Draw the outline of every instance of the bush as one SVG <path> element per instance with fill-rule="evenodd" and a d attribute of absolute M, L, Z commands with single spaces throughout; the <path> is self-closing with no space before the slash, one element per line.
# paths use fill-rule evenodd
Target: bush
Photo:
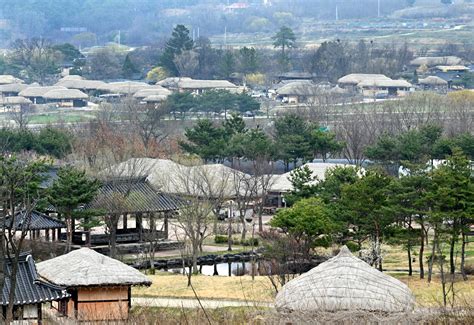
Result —
<path fill-rule="evenodd" d="M 216 235 L 214 239 L 214 242 L 217 244 L 223 244 L 228 242 L 228 238 L 227 236 L 217 235 Z"/>
<path fill-rule="evenodd" d="M 243 240 L 239 243 L 243 246 L 258 246 L 259 242 L 258 238 L 249 238 L 251 239 Z"/>
<path fill-rule="evenodd" d="M 345 244 L 350 251 L 353 252 L 357 252 L 359 249 L 359 245 L 357 243 L 350 241 L 346 242 Z"/>

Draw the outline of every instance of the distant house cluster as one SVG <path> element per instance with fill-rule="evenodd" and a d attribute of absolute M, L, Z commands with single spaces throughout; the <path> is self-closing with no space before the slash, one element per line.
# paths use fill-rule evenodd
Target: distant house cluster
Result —
<path fill-rule="evenodd" d="M 83 107 L 88 105 L 91 98 L 96 96 L 99 100 L 112 101 L 117 100 L 123 97 L 130 96 L 145 104 L 154 105 L 163 101 L 173 92 L 189 92 L 198 95 L 210 90 L 224 90 L 236 93 L 244 92 L 244 87 L 240 87 L 226 80 L 199 80 L 188 78 L 167 78 L 155 84 L 137 81 L 130 81 L 106 82 L 98 80 L 89 80 L 77 75 L 68 75 L 59 80 L 55 85 L 43 86 L 36 83 L 26 85 L 22 80 L 9 75 L 0 75 L 0 107 L 7 109 L 17 109 L 27 105 L 53 104 L 59 107 Z"/>

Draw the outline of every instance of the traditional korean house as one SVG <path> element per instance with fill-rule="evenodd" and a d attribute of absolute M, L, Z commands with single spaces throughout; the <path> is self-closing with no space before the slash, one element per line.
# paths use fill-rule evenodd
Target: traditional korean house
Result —
<path fill-rule="evenodd" d="M 65 223 L 55 218 L 34 210 L 30 213 L 25 213 L 25 211 L 20 211 L 15 214 L 15 218 L 13 220 L 14 224 L 14 228 L 16 231 L 20 231 L 24 230 L 28 232 L 28 239 L 41 239 L 47 241 L 56 241 L 60 239 L 61 235 L 61 229 L 66 228 Z M 12 218 L 10 217 L 6 219 L 7 227 L 11 227 Z"/>
<path fill-rule="evenodd" d="M 48 302 L 54 302 L 58 303 L 62 302 L 66 305 L 70 296 L 64 288 L 44 281 L 39 279 L 33 258 L 29 253 L 22 253 L 19 258 L 14 299 L 14 318 L 18 324 L 42 324 L 42 304 Z M 3 318 L 5 317 L 8 304 L 11 285 L 11 281 L 7 275 L 0 300 L 2 307 Z M 11 275 L 13 265 L 7 258 L 6 263 L 6 272 Z"/>
<path fill-rule="evenodd" d="M 119 215 L 120 226 L 117 230 L 116 237 L 116 243 L 130 243 L 143 241 L 144 235 L 149 235 L 152 233 L 160 239 L 168 239 L 168 218 L 178 210 L 185 204 L 184 200 L 175 195 L 166 194 L 156 190 L 150 184 L 145 177 L 117 177 L 105 181 L 93 201 L 83 208 L 87 210 L 102 211 L 106 214 L 112 214 Z M 109 243 L 109 235 L 104 233 L 92 233 L 90 237 L 90 245 L 105 245 Z M 163 220 L 163 230 L 150 229 L 150 222 L 148 222 L 148 229 L 144 227 L 144 220 L 152 216 Z M 79 231 L 75 231 L 73 235 L 73 243 L 81 245 L 87 244 L 87 233 Z M 134 227 L 129 227 L 129 222 L 135 220 Z"/>
<path fill-rule="evenodd" d="M 124 320 L 128 318 L 131 305 L 131 287 L 139 285 L 147 286 L 151 285 L 151 280 L 137 270 L 117 260 L 107 257 L 88 248 L 82 248 L 63 255 L 37 264 L 38 272 L 42 278 L 53 284 L 64 286 L 72 297 L 68 302 L 63 301 L 54 305 L 68 317 L 84 321 L 117 320 Z"/>

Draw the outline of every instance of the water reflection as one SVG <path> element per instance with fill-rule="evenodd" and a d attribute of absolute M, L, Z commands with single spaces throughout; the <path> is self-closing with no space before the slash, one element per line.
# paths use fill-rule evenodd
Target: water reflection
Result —
<path fill-rule="evenodd" d="M 261 269 L 260 265 L 260 261 L 256 261 L 253 266 L 251 262 L 238 262 L 220 263 L 212 265 L 199 265 L 199 271 L 202 275 L 215 276 L 232 276 L 253 275 L 263 275 L 264 272 Z M 174 269 L 169 269 L 169 272 L 178 273 L 183 274 L 183 268 L 176 268 Z"/>

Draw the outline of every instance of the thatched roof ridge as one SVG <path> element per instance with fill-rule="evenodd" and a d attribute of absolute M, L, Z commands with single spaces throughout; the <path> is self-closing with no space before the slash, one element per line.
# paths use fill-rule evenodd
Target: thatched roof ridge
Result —
<path fill-rule="evenodd" d="M 73 80 L 84 80 L 85 78 L 79 75 L 67 75 L 65 76 L 58 81 Z"/>
<path fill-rule="evenodd" d="M 151 280 L 137 270 L 119 261 L 101 254 L 89 248 L 82 248 L 69 253 L 37 264 L 37 269 L 40 276 L 44 279 L 51 283 L 67 287 L 107 286 L 118 285 L 151 285 Z"/>
<path fill-rule="evenodd" d="M 372 82 L 376 80 L 391 80 L 390 78 L 382 74 L 367 74 L 354 73 L 344 76 L 337 80 L 339 84 L 343 84 L 356 85 L 364 81 L 368 81 Z"/>
<path fill-rule="evenodd" d="M 20 92 L 19 95 L 25 97 L 41 97 L 50 90 L 67 89 L 67 88 L 60 86 L 29 86 Z"/>
<path fill-rule="evenodd" d="M 189 90 L 196 89 L 229 89 L 238 88 L 238 86 L 226 80 L 206 80 L 186 79 L 181 79 L 178 83 L 178 87 L 182 89 L 191 89 Z"/>
<path fill-rule="evenodd" d="M 62 79 L 55 84 L 55 86 L 62 86 L 70 89 L 87 90 L 108 90 L 108 86 L 105 82 L 97 80 L 75 79 Z"/>
<path fill-rule="evenodd" d="M 283 86 L 277 89 L 276 92 L 280 95 L 287 95 L 308 96 L 315 95 L 320 91 L 320 87 L 310 82 L 304 81 L 296 81 L 285 84 L 284 86 Z"/>
<path fill-rule="evenodd" d="M 28 104 L 32 104 L 32 102 L 28 99 L 24 97 L 20 96 L 13 96 L 9 97 L 0 97 L 0 105 L 15 105 Z"/>
<path fill-rule="evenodd" d="M 65 100 L 86 99 L 88 98 L 88 95 L 77 89 L 54 89 L 45 93 L 42 97 L 46 99 Z"/>
<path fill-rule="evenodd" d="M 167 97 L 166 95 L 151 95 L 144 98 L 143 99 L 144 102 L 154 103 L 166 101 Z"/>
<path fill-rule="evenodd" d="M 192 78 L 186 77 L 170 77 L 166 78 L 157 82 L 156 85 L 158 85 L 167 88 L 177 88 L 180 81 L 191 80 L 192 80 Z"/>
<path fill-rule="evenodd" d="M 448 82 L 441 78 L 437 76 L 428 76 L 428 77 L 421 79 L 419 79 L 419 84 L 424 85 L 434 85 L 447 86 L 448 84 Z"/>
<path fill-rule="evenodd" d="M 414 297 L 410 289 L 402 282 L 377 270 L 353 255 L 345 245 L 338 255 L 319 265 L 308 272 L 288 282 L 277 295 L 275 305 L 280 311 L 318 312 L 322 311 L 335 312 L 344 310 L 353 311 L 385 312 L 392 313 L 405 312 L 413 310 L 415 305 Z"/>
<path fill-rule="evenodd" d="M 398 88 L 408 88 L 412 87 L 411 83 L 410 83 L 405 80 L 399 79 L 401 80 L 397 80 L 387 79 L 389 80 L 381 79 L 375 79 L 373 80 L 365 80 L 357 84 L 358 87 L 389 87 Z"/>
<path fill-rule="evenodd" d="M 458 57 L 454 56 L 440 56 L 436 57 L 432 56 L 433 57 L 418 57 L 409 62 L 411 65 L 418 66 L 425 65 L 429 67 L 431 66 L 442 65 L 457 65 L 462 63 L 462 59 Z"/>
<path fill-rule="evenodd" d="M 17 83 L 21 83 L 24 81 L 11 75 L 0 75 L 0 84 L 8 84 Z"/>
<path fill-rule="evenodd" d="M 142 89 L 136 92 L 133 96 L 135 98 L 145 98 L 149 96 L 165 96 L 165 97 L 171 94 L 171 91 L 161 86 L 156 85 L 149 88 Z"/>
<path fill-rule="evenodd" d="M 8 84 L 0 85 L 0 93 L 18 92 L 16 93 L 18 93 L 28 87 L 28 85 L 21 83 L 10 83 L 12 84 Z"/>
<path fill-rule="evenodd" d="M 112 93 L 119 93 L 132 95 L 141 90 L 144 89 L 152 88 L 153 86 L 143 82 L 131 81 L 122 81 L 120 82 L 114 82 L 107 84 L 107 90 Z"/>

